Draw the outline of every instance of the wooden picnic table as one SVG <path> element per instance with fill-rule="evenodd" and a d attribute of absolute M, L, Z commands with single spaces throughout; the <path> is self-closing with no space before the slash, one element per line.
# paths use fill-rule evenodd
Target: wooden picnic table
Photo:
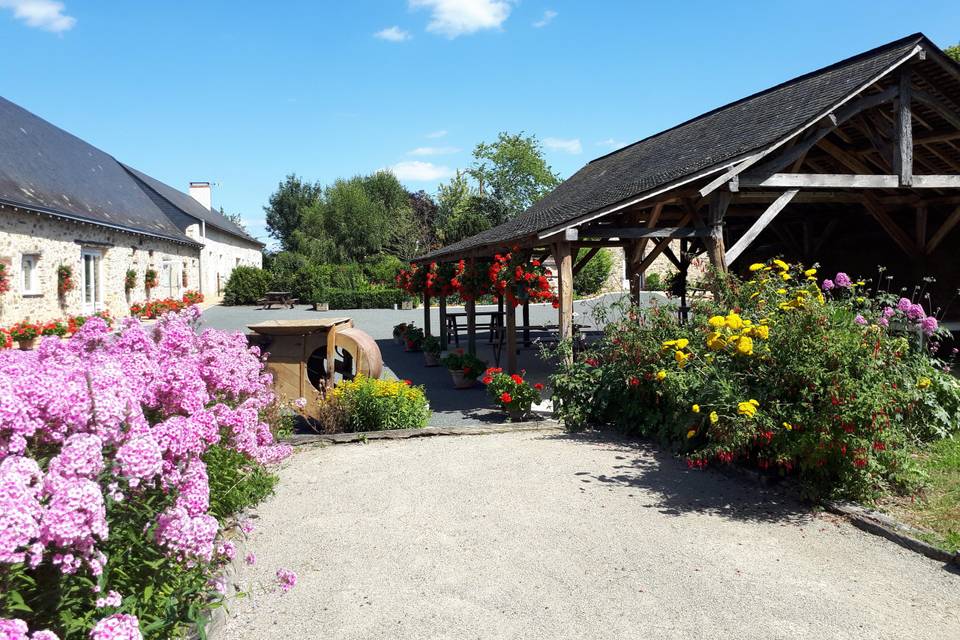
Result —
<path fill-rule="evenodd" d="M 270 309 L 275 304 L 282 306 L 287 306 L 292 309 L 299 298 L 292 297 L 292 292 L 278 291 L 270 291 L 265 293 L 264 297 L 257 301 L 260 304 L 262 309 Z"/>
<path fill-rule="evenodd" d="M 475 317 L 489 317 L 488 325 L 490 333 L 489 342 L 493 343 L 495 334 L 499 326 L 503 325 L 504 319 L 503 312 L 499 311 L 475 311 Z M 459 345 L 459 330 L 461 329 L 458 318 L 467 318 L 469 313 L 463 312 L 446 312 L 446 319 L 448 335 L 452 337 L 456 345 Z"/>

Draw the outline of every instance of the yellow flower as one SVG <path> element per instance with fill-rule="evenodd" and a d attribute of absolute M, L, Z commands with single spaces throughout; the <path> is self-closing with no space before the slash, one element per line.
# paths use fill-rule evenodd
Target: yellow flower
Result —
<path fill-rule="evenodd" d="M 664 341 L 662 344 L 662 349 L 667 350 L 677 344 L 677 340 L 667 340 L 669 341 Z"/>
<path fill-rule="evenodd" d="M 722 328 L 726 325 L 725 317 L 717 315 L 710 318 L 707 322 L 713 327 L 718 328 Z"/>
<path fill-rule="evenodd" d="M 738 412 L 740 415 L 744 415 L 750 418 L 754 417 L 757 412 L 758 403 L 754 400 L 743 402 L 738 403 Z"/>
<path fill-rule="evenodd" d="M 813 276 L 817 273 L 817 269 L 813 268 L 804 271 L 804 275 L 809 276 L 807 277 Z"/>
<path fill-rule="evenodd" d="M 709 418 L 711 424 L 715 424 L 719 421 L 719 417 L 716 411 L 714 411 L 710 413 Z"/>
<path fill-rule="evenodd" d="M 755 263 L 750 265 L 749 270 L 752 272 L 758 271 L 764 268 L 765 265 L 761 263 Z"/>
<path fill-rule="evenodd" d="M 691 439 L 692 438 L 696 435 L 697 431 L 694 429 L 690 429 L 687 433 L 687 439 Z"/>
<path fill-rule="evenodd" d="M 698 413 L 700 412 L 700 408 L 699 404 L 694 404 L 692 407 L 693 414 L 694 413 Z"/>
<path fill-rule="evenodd" d="M 776 293 L 783 295 L 787 293 L 787 290 L 783 288 L 781 288 L 776 290 Z"/>
<path fill-rule="evenodd" d="M 918 380 L 916 387 L 920 389 L 924 389 L 928 388 L 931 384 L 931 380 L 927 377 L 923 377 Z"/>
<path fill-rule="evenodd" d="M 727 327 L 733 330 L 738 330 L 742 328 L 743 322 L 741 318 L 738 314 L 732 312 L 727 315 L 725 319 L 725 323 Z"/>
<path fill-rule="evenodd" d="M 780 274 L 782 280 L 787 281 L 791 279 L 791 275 L 788 272 L 784 272 Z"/>
<path fill-rule="evenodd" d="M 738 354 L 749 356 L 753 354 L 753 342 L 751 338 L 747 336 L 741 336 L 738 340 L 736 346 Z"/>
<path fill-rule="evenodd" d="M 675 360 L 679 366 L 681 368 L 685 367 L 690 357 L 690 355 L 682 351 L 677 350 L 679 351 L 675 351 Z"/>
<path fill-rule="evenodd" d="M 715 351 L 723 349 L 726 345 L 726 341 L 723 335 L 717 332 L 712 332 L 707 336 L 706 343 L 708 348 Z"/>
<path fill-rule="evenodd" d="M 785 271 L 789 269 L 789 264 L 779 259 L 775 259 L 772 263 L 782 270 Z"/>
<path fill-rule="evenodd" d="M 783 426 L 787 431 L 791 431 L 793 427 L 789 422 L 782 422 Z"/>
<path fill-rule="evenodd" d="M 769 337 L 769 325 L 760 325 L 754 329 L 754 335 L 766 341 Z"/>
<path fill-rule="evenodd" d="M 824 304 L 825 303 L 825 299 L 822 293 L 818 293 L 817 299 L 820 304 Z"/>
<path fill-rule="evenodd" d="M 680 350 L 684 349 L 688 346 L 689 342 L 689 340 L 685 338 L 681 338 L 676 341 L 676 349 Z"/>
<path fill-rule="evenodd" d="M 657 372 L 656 377 L 658 381 L 662 381 L 665 379 L 666 375 L 666 371 L 662 370 L 661 370 Z"/>

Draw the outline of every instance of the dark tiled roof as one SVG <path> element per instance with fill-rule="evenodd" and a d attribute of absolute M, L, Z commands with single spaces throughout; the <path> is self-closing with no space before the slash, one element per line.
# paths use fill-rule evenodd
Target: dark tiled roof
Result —
<path fill-rule="evenodd" d="M 217 211 L 208 209 L 188 194 L 178 190 L 154 178 L 127 165 L 123 165 L 126 170 L 152 190 L 188 216 L 204 221 L 208 225 L 216 228 L 247 241 L 262 246 L 264 245 L 248 234 L 239 226 Z"/>
<path fill-rule="evenodd" d="M 111 156 L 5 99 L 0 98 L 0 202 L 183 242 L 195 244 L 170 221 L 141 188 Z"/>
<path fill-rule="evenodd" d="M 489 245 L 503 245 L 575 220 L 580 217 L 700 172 L 721 166 L 748 153 L 762 149 L 797 131 L 835 104 L 881 74 L 920 43 L 936 48 L 923 34 L 914 34 L 721 107 L 667 130 L 592 161 L 523 213 L 508 222 L 422 257 L 441 257 Z"/>

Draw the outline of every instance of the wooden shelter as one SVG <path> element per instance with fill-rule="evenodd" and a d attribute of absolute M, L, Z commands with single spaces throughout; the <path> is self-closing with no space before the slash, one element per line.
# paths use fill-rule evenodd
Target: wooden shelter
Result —
<path fill-rule="evenodd" d="M 712 265 L 723 270 L 775 255 L 857 273 L 871 272 L 884 263 L 892 274 L 912 282 L 925 274 L 937 277 L 933 290 L 953 293 L 960 285 L 954 257 L 960 246 L 955 228 L 960 221 L 960 67 L 922 34 L 915 34 L 789 81 L 717 109 L 590 162 L 535 205 L 506 223 L 417 259 L 423 262 L 487 256 L 514 246 L 533 255 L 552 254 L 559 269 L 559 326 L 562 339 L 572 334 L 572 277 L 602 247 L 624 247 L 632 295 L 639 296 L 640 276 L 660 254 L 666 255 L 684 275 L 693 257 L 705 254 Z M 508 367 L 515 367 L 516 330 L 508 325 Z"/>

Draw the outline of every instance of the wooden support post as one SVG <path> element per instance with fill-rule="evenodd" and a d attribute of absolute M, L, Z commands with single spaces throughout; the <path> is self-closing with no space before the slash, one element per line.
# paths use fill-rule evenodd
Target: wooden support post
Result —
<path fill-rule="evenodd" d="M 476 329 L 476 303 L 473 299 L 466 303 L 467 323 L 467 341 L 468 353 L 475 356 L 477 352 Z"/>
<path fill-rule="evenodd" d="M 447 315 L 447 299 L 445 295 L 442 295 L 439 300 L 439 337 L 441 350 L 446 351 L 448 344 Z"/>
<path fill-rule="evenodd" d="M 532 343 L 530 336 L 530 305 L 529 300 L 526 300 L 523 305 L 522 311 L 523 333 L 523 342 L 525 347 L 530 347 Z"/>
<path fill-rule="evenodd" d="M 913 182 L 913 145 L 911 109 L 912 91 L 911 70 L 909 65 L 903 65 L 899 78 L 899 94 L 896 102 L 897 108 L 897 122 L 895 128 L 896 144 L 893 161 L 894 173 L 899 176 L 899 187 L 911 187 Z"/>
<path fill-rule="evenodd" d="M 732 197 L 731 193 L 726 191 L 720 191 L 712 194 L 709 205 L 709 218 L 710 234 L 705 240 L 708 256 L 713 267 L 720 272 L 725 272 L 727 268 L 723 236 L 723 221 Z"/>
<path fill-rule="evenodd" d="M 424 293 L 423 297 L 424 317 L 424 328 L 423 326 L 424 335 L 427 336 L 431 335 L 431 330 L 430 297 L 428 293 Z"/>
<path fill-rule="evenodd" d="M 785 192 L 764 211 L 764 212 L 725 254 L 725 264 L 728 265 L 733 263 L 749 246 L 757 237 L 787 205 L 798 194 L 799 190 L 794 189 Z"/>
<path fill-rule="evenodd" d="M 559 337 L 561 341 L 571 340 L 573 336 L 573 268 L 570 242 L 558 242 L 552 247 L 558 272 L 559 322 Z M 572 362 L 572 353 L 570 362 Z"/>
<path fill-rule="evenodd" d="M 517 342 L 516 309 L 512 304 L 506 303 L 506 339 L 507 361 L 507 372 L 510 374 L 518 373 Z"/>

